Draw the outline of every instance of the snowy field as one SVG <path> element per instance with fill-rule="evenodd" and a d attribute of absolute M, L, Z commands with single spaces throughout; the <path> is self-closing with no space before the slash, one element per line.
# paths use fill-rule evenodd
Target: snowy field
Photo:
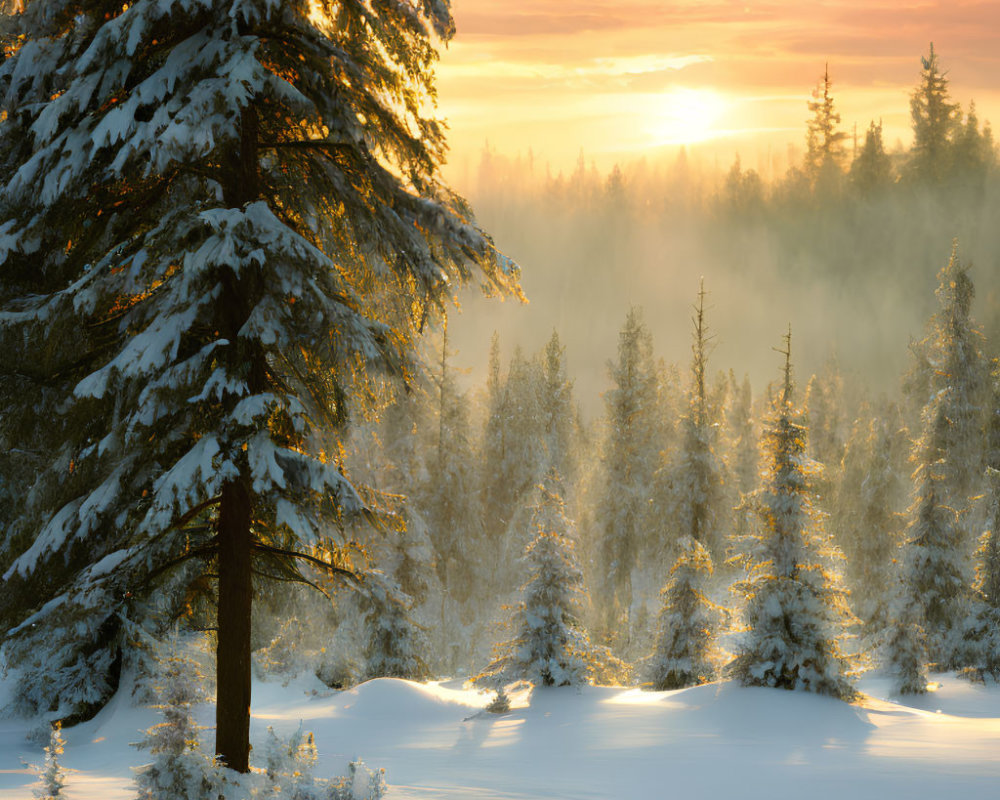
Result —
<path fill-rule="evenodd" d="M 346 692 L 332 692 L 318 683 L 255 684 L 252 739 L 258 743 L 268 726 L 289 734 L 302 723 L 315 733 L 320 756 L 318 775 L 343 774 L 347 761 L 360 755 L 371 767 L 386 767 L 390 800 L 514 799 L 533 798 L 643 800 L 650 798 L 880 798 L 997 798 L 1000 794 L 1000 687 L 973 685 L 961 679 L 942 676 L 938 690 L 902 705 L 887 699 L 888 681 L 870 677 L 861 682 L 865 697 L 854 706 L 804 693 L 742 688 L 726 682 L 661 694 L 602 687 L 552 689 L 512 695 L 513 709 L 500 717 L 481 711 L 488 697 L 455 684 L 420 684 L 388 679 L 373 680 Z M 69 770 L 65 794 L 68 800 L 114 800 L 131 797 L 130 767 L 142 763 L 143 755 L 128 745 L 158 719 L 153 711 L 133 708 L 120 696 L 92 721 L 67 731 L 64 764 Z M 4 719 L 0 724 L 0 796 L 5 800 L 31 799 L 34 777 L 21 761 L 41 763 L 43 751 L 25 740 L 29 723 Z M 209 725 L 212 709 L 204 706 L 201 720 Z"/>

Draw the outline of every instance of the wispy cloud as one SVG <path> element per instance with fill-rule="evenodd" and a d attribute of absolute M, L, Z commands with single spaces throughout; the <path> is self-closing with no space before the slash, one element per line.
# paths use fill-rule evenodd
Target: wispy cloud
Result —
<path fill-rule="evenodd" d="M 950 77 L 953 96 L 964 104 L 975 97 L 981 117 L 1000 121 L 1000 90 L 995 77 L 1000 73 L 1000 2 L 981 0 L 831 0 L 821 3 L 781 0 L 729 2 L 725 0 L 515 0 L 453 0 L 459 33 L 439 70 L 442 110 L 461 119 L 453 126 L 452 145 L 479 147 L 487 134 L 498 147 L 525 150 L 535 137 L 563 143 L 573 159 L 581 145 L 590 150 L 605 149 L 607 137 L 627 136 L 637 142 L 670 93 L 682 89 L 724 92 L 732 107 L 720 117 L 719 130 L 757 130 L 774 145 L 781 132 L 803 128 L 809 94 L 829 61 L 836 101 L 846 127 L 867 125 L 870 118 L 885 118 L 888 139 L 909 138 L 909 94 L 919 78 L 920 57 L 933 39 Z M 785 99 L 761 101 L 762 96 Z"/>

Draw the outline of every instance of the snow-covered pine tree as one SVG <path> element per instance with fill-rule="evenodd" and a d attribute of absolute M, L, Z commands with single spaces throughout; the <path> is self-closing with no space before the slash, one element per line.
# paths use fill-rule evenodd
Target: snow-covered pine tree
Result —
<path fill-rule="evenodd" d="M 51 727 L 48 743 L 44 749 L 45 755 L 44 765 L 36 768 L 42 785 L 34 791 L 34 796 L 40 800 L 58 800 L 63 797 L 62 791 L 66 782 L 66 773 L 60 762 L 60 758 L 64 753 L 66 743 L 62 735 L 61 725 L 57 720 Z"/>
<path fill-rule="evenodd" d="M 988 401 L 988 368 L 981 351 L 983 334 L 970 313 L 975 291 L 968 267 L 959 260 L 957 242 L 953 242 L 950 258 L 938 275 L 937 296 L 940 310 L 930 319 L 927 336 L 912 347 L 917 361 L 909 381 L 914 390 L 923 389 L 924 395 L 915 399 L 921 408 L 922 435 L 916 446 L 914 459 L 922 464 L 942 459 L 943 502 L 961 513 L 968 508 L 971 497 L 978 494 L 981 487 L 985 456 L 983 435 Z M 972 552 L 971 533 L 964 545 Z"/>
<path fill-rule="evenodd" d="M 477 679 L 480 684 L 494 688 L 521 680 L 529 681 L 537 687 L 586 684 L 597 667 L 595 653 L 580 620 L 584 598 L 583 577 L 576 560 L 572 524 L 565 516 L 563 500 L 559 493 L 562 478 L 552 469 L 538 488 L 539 500 L 533 512 L 532 523 L 536 536 L 525 549 L 524 558 L 529 576 L 522 589 L 522 599 L 515 609 L 511 624 L 513 638 L 497 645 L 495 659 Z"/>
<path fill-rule="evenodd" d="M 976 577 L 976 588 L 986 603 L 996 609 L 1000 610 L 1000 471 L 991 468 L 989 479 L 987 526 L 980 539 L 980 546 L 977 552 Z"/>
<path fill-rule="evenodd" d="M 953 627 L 964 618 L 967 600 L 966 594 L 971 582 L 969 558 L 963 552 L 957 513 L 944 503 L 947 466 L 942 460 L 920 463 L 916 472 L 917 489 L 909 513 L 910 520 L 905 532 L 904 575 L 908 597 L 907 603 L 917 603 L 922 610 L 920 620 L 926 632 L 929 658 L 941 669 L 951 666 L 953 659 L 950 637 Z"/>
<path fill-rule="evenodd" d="M 681 420 L 681 435 L 678 449 L 667 466 L 672 500 L 664 525 L 666 540 L 661 552 L 672 558 L 678 554 L 678 545 L 687 538 L 700 542 L 706 549 L 713 561 L 721 560 L 730 523 L 724 500 L 724 465 L 716 453 L 718 426 L 706 394 L 705 373 L 711 336 L 705 318 L 705 293 L 702 281 L 693 318 L 691 382 L 689 387 L 687 409 Z"/>
<path fill-rule="evenodd" d="M 737 388 L 735 374 L 730 370 L 730 403 L 726 416 L 726 464 L 729 481 L 727 496 L 732 512 L 733 525 L 726 547 L 727 558 L 733 558 L 738 561 L 739 542 L 743 541 L 753 523 L 753 514 L 746 499 L 758 488 L 760 452 L 755 428 L 752 390 L 749 377 L 745 376 L 741 385 Z"/>
<path fill-rule="evenodd" d="M 474 447 L 468 396 L 458 390 L 453 369 L 448 366 L 447 357 L 442 357 L 440 371 L 433 377 L 437 388 L 432 419 L 432 449 L 428 456 L 428 470 L 413 502 L 425 523 L 437 585 L 441 591 L 440 601 L 435 609 L 432 636 L 436 637 L 431 649 L 436 659 L 434 669 L 454 674 L 456 670 L 472 668 L 475 658 L 470 648 L 468 621 L 476 618 L 482 593 L 479 588 L 494 575 L 485 565 L 496 563 L 494 559 L 483 559 L 477 555 L 486 542 L 480 497 L 477 453 Z"/>
<path fill-rule="evenodd" d="M 828 511 L 843 456 L 844 436 L 842 432 L 843 424 L 843 398 L 842 383 L 836 363 L 831 360 L 821 375 L 813 375 L 807 383 L 803 412 L 803 423 L 809 431 L 810 435 L 807 453 L 817 464 L 813 469 L 813 488 L 824 511 Z"/>
<path fill-rule="evenodd" d="M 986 459 L 987 465 L 986 488 L 983 505 L 986 510 L 983 531 L 979 539 L 979 546 L 976 552 L 974 594 L 971 609 L 956 646 L 960 650 L 958 662 L 967 666 L 973 677 L 981 678 L 989 673 L 995 679 L 1000 679 L 1000 362 L 994 361 L 992 365 L 991 406 L 988 418 L 986 441 Z"/>
<path fill-rule="evenodd" d="M 88 678 L 97 695 L 82 698 L 67 687 L 67 669 L 82 675 L 81 649 L 109 650 L 131 598 L 149 590 L 180 560 L 210 559 L 218 576 L 218 658 L 217 751 L 229 768 L 248 770 L 251 586 L 255 563 L 294 572 L 302 561 L 322 570 L 328 517 L 361 514 L 365 505 L 335 459 L 338 448 L 323 435 L 344 425 L 353 398 L 365 403 L 364 383 L 380 372 L 406 374 L 419 328 L 474 270 L 491 289 L 516 291 L 516 272 L 468 217 L 468 209 L 437 178 L 445 147 L 442 127 L 423 113 L 433 95 L 434 45 L 454 32 L 448 3 L 318 4 L 302 0 L 144 0 L 112 6 L 97 0 L 65 0 L 56 4 L 31 0 L 3 19 L 0 112 L 0 260 L 4 277 L 4 359 L 9 366 L 47 364 L 36 382 L 56 387 L 63 419 L 85 421 L 69 425 L 32 513 L 44 523 L 4 576 L 32 583 L 40 607 L 10 632 L 8 656 L 22 662 L 40 648 L 50 653 L 44 671 L 29 668 L 24 687 L 38 703 L 61 709 L 103 701 L 114 688 L 115 655 L 91 659 Z M 59 354 L 56 364 L 40 358 L 42 347 Z"/>
<path fill-rule="evenodd" d="M 914 445 L 915 495 L 907 537 L 906 577 L 912 597 L 922 605 L 930 660 L 940 668 L 965 666 L 960 628 L 969 615 L 973 572 L 974 531 L 982 521 L 981 511 L 970 504 L 982 485 L 982 474 L 986 456 L 983 433 L 986 420 L 986 369 L 979 347 L 981 334 L 970 315 L 974 289 L 967 267 L 959 261 L 955 243 L 947 265 L 939 273 L 938 297 L 941 308 L 931 321 L 929 335 L 914 348 L 919 370 L 928 373 L 924 381 L 916 374 L 910 384 L 930 391 L 922 411 L 922 434 Z"/>
<path fill-rule="evenodd" d="M 987 509 L 985 530 L 980 538 L 976 571 L 976 588 L 986 603 L 993 608 L 1000 610 L 1000 359 L 992 362 L 991 401 L 988 418 L 986 442 L 987 482 L 988 488 L 985 505 Z"/>
<path fill-rule="evenodd" d="M 365 649 L 364 678 L 393 677 L 414 680 L 425 680 L 430 677 L 430 671 L 424 659 L 427 651 L 426 637 L 423 631 L 409 616 L 413 601 L 404 594 L 396 584 L 381 574 L 366 576 L 367 607 L 366 624 L 369 636 Z"/>
<path fill-rule="evenodd" d="M 715 678 L 720 660 L 720 652 L 714 642 L 724 611 L 706 597 L 705 590 L 713 571 L 712 560 L 706 548 L 699 541 L 687 536 L 678 545 L 680 554 L 671 569 L 669 581 L 661 592 L 663 604 L 659 617 L 654 651 L 644 665 L 645 678 L 656 691 L 676 689 L 708 682 Z"/>
<path fill-rule="evenodd" d="M 630 308 L 619 336 L 618 359 L 609 365 L 613 386 L 605 395 L 606 409 L 606 433 L 598 479 L 599 493 L 595 514 L 598 542 L 597 566 L 600 596 L 604 610 L 603 633 L 609 640 L 622 636 L 627 644 L 632 602 L 632 573 L 640 546 L 647 533 L 647 512 L 652 494 L 654 475 L 660 464 L 660 444 L 656 435 L 657 392 L 656 373 L 653 365 L 651 336 L 637 308 Z"/>
<path fill-rule="evenodd" d="M 863 622 L 866 634 L 875 635 L 889 622 L 889 607 L 898 571 L 894 565 L 900 542 L 903 496 L 902 480 L 897 468 L 898 454 L 905 443 L 906 433 L 900 426 L 901 421 L 891 408 L 868 420 L 857 420 L 846 448 L 832 521 L 836 542 L 845 555 L 845 581 L 849 590 L 852 612 Z"/>
<path fill-rule="evenodd" d="M 883 670 L 893 678 L 894 691 L 900 694 L 926 694 L 928 684 L 926 635 L 922 624 L 923 610 L 920 604 L 912 595 L 906 585 L 898 579 L 894 584 L 896 588 L 890 608 L 889 623 L 883 632 L 879 656 Z"/>
<path fill-rule="evenodd" d="M 196 663 L 180 654 L 176 648 L 160 662 L 154 686 L 157 702 L 153 705 L 163 717 L 162 721 L 147 730 L 144 738 L 134 746 L 151 754 L 154 761 L 135 770 L 135 780 L 140 800 L 186 800 L 190 798 L 214 796 L 220 787 L 216 768 L 211 758 L 201 750 L 200 741 L 202 728 L 195 724 L 192 707 L 205 701 L 204 681 Z"/>
<path fill-rule="evenodd" d="M 955 662 L 964 666 L 971 677 L 981 680 L 987 675 L 1000 680 L 1000 472 L 991 469 L 988 478 L 986 528 L 980 539 L 980 545 L 976 553 L 976 576 L 973 599 L 968 617 L 953 636 L 953 643 L 957 652 Z"/>
<path fill-rule="evenodd" d="M 794 406 L 790 351 L 791 333 L 789 328 L 782 353 L 785 357 L 783 386 L 764 432 L 765 475 L 763 487 L 750 498 L 760 517 L 760 530 L 750 535 L 748 552 L 751 562 L 749 577 L 734 587 L 745 596 L 745 632 L 729 671 L 745 685 L 807 690 L 846 699 L 856 694 L 849 677 L 849 662 L 838 646 L 845 623 L 849 619 L 844 592 L 834 585 L 834 578 L 824 566 L 824 544 L 814 529 L 817 524 L 804 467 L 806 430 L 798 421 L 799 415 Z"/>

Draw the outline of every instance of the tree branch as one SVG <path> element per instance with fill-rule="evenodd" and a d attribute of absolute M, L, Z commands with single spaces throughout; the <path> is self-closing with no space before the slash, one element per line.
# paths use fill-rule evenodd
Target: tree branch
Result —
<path fill-rule="evenodd" d="M 255 549 L 272 555 L 289 558 L 294 558 L 303 560 L 326 571 L 331 574 L 350 579 L 360 585 L 360 578 L 355 572 L 335 566 L 323 560 L 310 555 L 266 545 L 260 542 L 256 542 L 251 546 Z"/>

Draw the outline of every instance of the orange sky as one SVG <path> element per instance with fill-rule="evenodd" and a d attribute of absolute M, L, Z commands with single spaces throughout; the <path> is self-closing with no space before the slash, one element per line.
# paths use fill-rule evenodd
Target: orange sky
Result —
<path fill-rule="evenodd" d="M 884 120 L 887 144 L 909 141 L 909 92 L 917 82 L 921 57 L 932 39 L 950 78 L 953 98 L 964 105 L 975 98 L 981 117 L 1000 121 L 1000 2 L 898 2 L 846 0 L 819 3 L 782 0 L 764 3 L 624 0 L 452 0 L 458 31 L 438 69 L 439 111 L 449 121 L 452 170 L 474 165 L 486 140 L 503 154 L 533 152 L 559 170 L 571 167 L 581 149 L 601 166 L 686 142 L 703 141 L 694 148 L 727 165 L 739 151 L 746 165 L 766 170 L 769 157 L 780 171 L 786 166 L 787 143 L 802 147 L 809 96 L 828 61 L 844 130 L 863 132 L 872 118 Z"/>

